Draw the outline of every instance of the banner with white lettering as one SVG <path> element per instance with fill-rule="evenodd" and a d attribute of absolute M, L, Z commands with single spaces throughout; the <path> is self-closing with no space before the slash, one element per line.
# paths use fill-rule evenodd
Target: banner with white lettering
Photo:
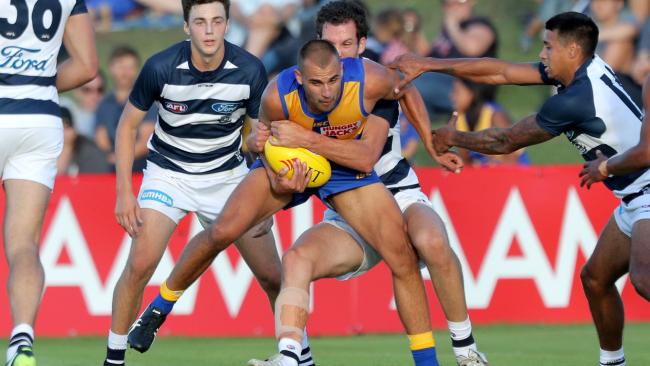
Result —
<path fill-rule="evenodd" d="M 449 237 L 463 268 L 467 301 L 474 324 L 505 323 L 563 323 L 590 322 L 590 316 L 579 278 L 580 269 L 595 246 L 599 233 L 618 203 L 614 196 L 600 184 L 589 190 L 578 187 L 578 166 L 501 167 L 466 170 L 458 176 L 430 168 L 417 170 L 423 190 L 447 225 Z M 36 326 L 39 334 L 50 336 L 85 335 L 105 335 L 110 325 L 112 292 L 128 256 L 130 238 L 117 224 L 113 214 L 115 198 L 114 176 L 82 176 L 58 179 L 48 210 L 41 239 L 41 259 L 46 272 L 46 287 Z M 200 280 L 186 292 L 160 334 L 207 336 L 269 336 L 273 334 L 273 319 L 267 298 L 235 249 L 231 248 L 219 256 Z M 322 280 L 313 285 L 309 328 L 312 335 L 338 335 L 371 332 L 402 332 L 393 300 L 389 270 L 382 264 L 360 278 L 345 282 Z M 283 251 L 303 232 L 322 219 L 323 205 L 314 199 L 302 205 L 275 215 L 274 233 Z M 180 223 L 145 293 L 144 304 L 154 297 L 160 284 L 170 272 L 189 238 L 202 229 L 195 218 L 189 217 Z M 626 307 L 626 319 L 650 321 L 647 305 L 624 278 L 619 284 Z M 441 328 L 447 325 L 426 272 L 424 273 L 434 325 Z M 9 303 L 6 294 L 0 297 L 0 330 L 6 334 L 10 329 Z M 0 263 L 0 281 L 6 283 L 8 272 L 6 261 Z M 4 211 L 4 196 L 0 193 L 0 203 Z"/>

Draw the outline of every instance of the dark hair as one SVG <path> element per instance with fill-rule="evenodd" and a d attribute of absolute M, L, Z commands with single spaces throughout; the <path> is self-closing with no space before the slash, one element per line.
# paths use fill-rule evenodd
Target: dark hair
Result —
<path fill-rule="evenodd" d="M 582 49 L 584 55 L 590 57 L 594 55 L 597 45 L 599 34 L 598 28 L 593 20 L 589 16 L 576 12 L 566 12 L 555 15 L 547 21 L 545 26 L 546 30 L 553 31 L 557 30 L 560 41 L 564 44 L 568 41 L 577 43 Z"/>
<path fill-rule="evenodd" d="M 337 50 L 333 44 L 325 40 L 310 40 L 301 47 L 298 56 L 298 66 L 301 71 L 303 71 L 304 61 L 308 59 L 317 62 L 317 66 L 323 67 L 328 66 L 334 56 L 338 62 L 339 58 L 339 55 Z"/>
<path fill-rule="evenodd" d="M 472 99 L 465 114 L 467 123 L 470 131 L 474 131 L 479 121 L 481 112 L 484 105 L 494 99 L 494 89 L 489 85 L 475 83 L 466 79 L 458 78 L 458 82 L 465 86 L 472 94 Z"/>
<path fill-rule="evenodd" d="M 133 48 L 127 45 L 119 45 L 112 49 L 109 58 L 109 64 L 113 62 L 117 59 L 124 57 L 132 57 L 138 60 L 138 64 L 141 61 L 140 56 L 137 51 Z"/>
<path fill-rule="evenodd" d="M 355 24 L 356 28 L 357 41 L 363 38 L 367 38 L 369 32 L 368 17 L 368 11 L 357 1 L 353 1 L 337 0 L 326 4 L 318 11 L 316 20 L 317 34 L 319 38 L 322 38 L 323 27 L 326 22 L 335 25 L 340 25 L 352 20 Z"/>
<path fill-rule="evenodd" d="M 191 8 L 196 5 L 209 4 L 209 3 L 218 2 L 222 3 L 224 7 L 226 15 L 226 19 L 230 18 L 229 17 L 230 4 L 230 0 L 182 0 L 183 16 L 185 22 L 189 22 L 189 16 Z"/>

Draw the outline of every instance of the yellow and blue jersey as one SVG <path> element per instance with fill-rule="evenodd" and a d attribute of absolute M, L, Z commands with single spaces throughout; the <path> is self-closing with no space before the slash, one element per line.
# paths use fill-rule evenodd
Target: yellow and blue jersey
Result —
<path fill-rule="evenodd" d="M 342 59 L 343 69 L 340 94 L 333 109 L 329 112 L 316 114 L 309 111 L 303 88 L 297 81 L 295 77 L 296 66 L 284 70 L 277 76 L 277 86 L 285 118 L 315 132 L 332 138 L 345 139 L 351 139 L 360 138 L 367 121 L 368 114 L 364 107 L 364 82 L 365 76 L 363 60 L 356 58 Z M 375 172 L 368 174 L 330 162 L 332 167 L 332 174 L 330 180 L 323 186 L 307 190 L 301 194 L 295 194 L 291 203 L 284 208 L 289 208 L 303 203 L 313 194 L 317 194 L 322 201 L 327 204 L 327 198 L 338 193 L 375 183 L 380 182 Z"/>
<path fill-rule="evenodd" d="M 278 89 L 285 118 L 299 124 L 303 127 L 326 136 L 342 139 L 360 138 L 369 114 L 365 110 L 363 101 L 364 81 L 364 68 L 362 59 L 354 58 L 347 58 L 342 60 L 343 68 L 341 91 L 335 106 L 330 112 L 316 114 L 309 111 L 304 89 L 297 81 L 295 77 L 296 66 L 287 69 L 280 73 L 277 80 Z"/>

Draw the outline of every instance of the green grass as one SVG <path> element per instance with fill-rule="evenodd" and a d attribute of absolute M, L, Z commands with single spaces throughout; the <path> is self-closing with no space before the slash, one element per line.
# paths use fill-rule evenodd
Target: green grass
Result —
<path fill-rule="evenodd" d="M 485 327 L 476 327 L 474 333 L 481 350 L 486 353 L 492 365 L 501 366 L 539 365 L 568 366 L 590 366 L 598 363 L 598 345 L 592 325 L 496 325 Z M 272 339 L 170 338 L 159 338 L 149 352 L 143 355 L 130 350 L 127 354 L 127 365 L 132 366 L 200 365 L 223 366 L 245 365 L 246 361 L 253 357 L 265 357 L 276 351 L 275 343 Z M 397 335 L 374 335 L 368 336 L 311 338 L 314 359 L 322 366 L 348 366 L 352 365 L 379 366 L 412 365 L 405 336 Z M 100 338 L 40 339 L 35 343 L 39 366 L 84 366 L 101 364 L 105 351 L 105 340 Z M 650 324 L 629 324 L 625 331 L 625 348 L 629 365 L 650 365 L 650 351 L 648 347 L 648 335 L 650 331 Z M 442 365 L 455 365 L 446 331 L 436 331 L 439 359 Z"/>
<path fill-rule="evenodd" d="M 529 54 L 522 54 L 517 47 L 517 40 L 522 30 L 525 16 L 534 12 L 535 0 L 480 0 L 477 6 L 477 14 L 489 16 L 497 27 L 499 38 L 499 56 L 504 59 L 521 62 L 537 61 L 541 43 L 538 39 Z M 150 30 L 136 30 L 98 34 L 97 39 L 99 55 L 102 62 L 102 69 L 106 71 L 106 63 L 111 49 L 116 45 L 127 44 L 136 48 L 144 59 L 178 41 L 188 38 L 180 28 L 162 31 Z M 502 86 L 499 92 L 498 101 L 508 111 L 514 122 L 537 111 L 550 92 L 548 87 L 532 87 Z M 528 149 L 532 162 L 538 164 L 550 164 L 573 163 L 581 161 L 580 156 L 563 136 Z M 412 0 L 398 5 L 404 8 L 408 7 L 418 9 L 423 19 L 424 29 L 429 39 L 433 39 L 439 32 L 441 21 L 441 14 L 438 0 Z M 388 6 L 396 6 L 393 0 L 366 0 L 374 12 Z M 415 162 L 421 166 L 431 165 L 432 161 L 421 148 Z"/>

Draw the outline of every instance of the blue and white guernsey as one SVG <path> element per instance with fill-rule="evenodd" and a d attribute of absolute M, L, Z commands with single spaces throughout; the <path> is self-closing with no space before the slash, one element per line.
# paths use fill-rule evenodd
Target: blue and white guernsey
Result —
<path fill-rule="evenodd" d="M 389 123 L 389 131 L 388 136 L 380 157 L 374 168 L 383 184 L 393 193 L 402 190 L 420 187 L 416 173 L 411 167 L 409 163 L 402 155 L 400 137 L 399 109 L 399 105 L 397 101 L 385 100 L 379 100 L 371 113 L 386 119 Z"/>
<path fill-rule="evenodd" d="M 267 76 L 261 61 L 242 49 L 225 41 L 224 60 L 216 70 L 202 73 L 191 64 L 191 41 L 183 41 L 151 57 L 145 64 L 137 80 L 129 100 L 138 109 L 146 111 L 156 102 L 159 110 L 158 120 L 153 134 L 148 143 L 149 148 L 148 161 L 168 170 L 186 174 L 208 174 L 230 170 L 242 164 L 244 160 L 241 153 L 243 124 L 246 115 L 254 119 L 258 118 L 261 96 L 267 84 Z"/>
<path fill-rule="evenodd" d="M 555 80 L 549 79 L 542 64 L 538 66 L 544 83 L 559 86 L 558 93 L 546 101 L 537 116 L 539 126 L 556 136 L 563 133 L 587 161 L 595 159 L 597 150 L 610 157 L 623 152 L 633 147 L 639 142 L 643 113 L 622 88 L 611 68 L 600 57 L 596 56 L 587 61 L 577 70 L 574 80 L 566 87 Z M 619 198 L 638 192 L 650 183 L 650 168 L 622 176 L 611 176 L 603 182 Z"/>
<path fill-rule="evenodd" d="M 56 85 L 57 59 L 68 17 L 87 12 L 84 0 L 6 0 L 0 4 L 0 128 L 62 127 Z"/>

